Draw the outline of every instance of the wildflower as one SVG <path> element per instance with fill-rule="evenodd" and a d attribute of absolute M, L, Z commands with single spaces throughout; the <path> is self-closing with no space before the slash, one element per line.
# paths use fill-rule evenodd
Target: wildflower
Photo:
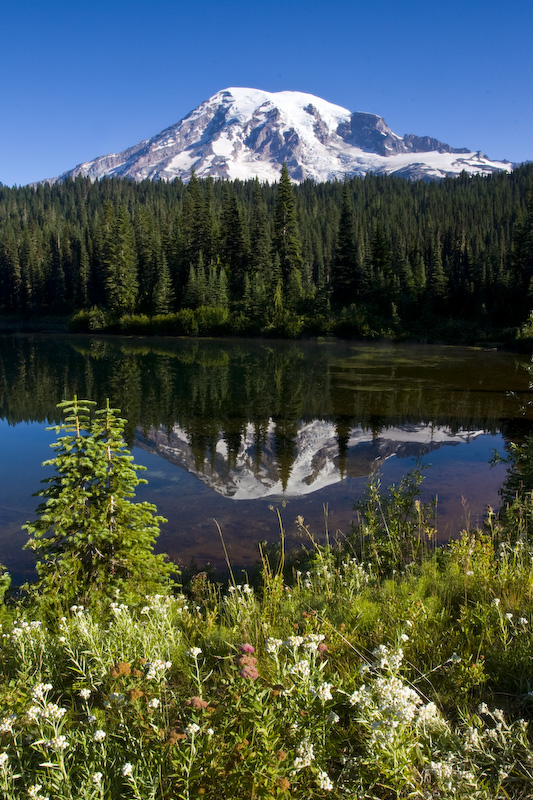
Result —
<path fill-rule="evenodd" d="M 186 654 L 194 658 L 198 656 L 202 653 L 202 649 L 198 647 L 193 647 L 188 650 Z"/>
<path fill-rule="evenodd" d="M 518 624 L 525 626 L 529 624 L 529 620 L 524 617 L 520 617 L 518 621 Z"/>
<path fill-rule="evenodd" d="M 9 758 L 8 754 L 6 752 L 2 752 L 1 754 L 0 752 L 0 766 L 2 769 L 6 769 Z"/>
<path fill-rule="evenodd" d="M 259 673 L 256 667 L 252 665 L 246 665 L 239 671 L 239 675 L 244 678 L 248 678 L 252 680 L 256 680 L 259 676 Z"/>
<path fill-rule="evenodd" d="M 212 729 L 211 727 L 206 730 L 206 734 L 209 736 L 212 736 L 214 733 L 213 727 Z"/>
<path fill-rule="evenodd" d="M 69 747 L 69 743 L 64 735 L 59 735 L 61 736 L 55 737 L 47 742 L 48 746 L 56 750 L 64 750 Z"/>
<path fill-rule="evenodd" d="M 91 694 L 91 690 L 87 688 L 84 688 L 80 690 L 79 694 L 82 699 L 86 701 L 88 700 Z"/>
<path fill-rule="evenodd" d="M 95 772 L 92 777 L 92 780 L 95 785 L 100 785 L 103 777 L 103 774 L 100 772 Z"/>
<path fill-rule="evenodd" d="M 406 642 L 409 640 L 409 636 L 407 634 L 403 633 L 400 635 L 400 639 L 404 642 Z"/>
<path fill-rule="evenodd" d="M 290 667 L 288 671 L 290 675 L 299 675 L 303 678 L 308 678 L 310 674 L 310 669 L 309 662 L 305 660 L 301 660 Z"/>
<path fill-rule="evenodd" d="M 500 598 L 494 598 L 491 603 L 494 607 L 498 608 L 498 607 L 500 603 Z"/>
<path fill-rule="evenodd" d="M 49 800 L 47 796 L 41 795 L 40 792 L 42 785 L 40 784 L 36 784 L 28 787 L 28 793 L 29 797 L 33 800 Z"/>
<path fill-rule="evenodd" d="M 310 766 L 315 757 L 314 758 L 313 745 L 308 740 L 304 740 L 299 745 L 297 749 L 297 757 L 294 761 L 294 769 L 301 769 L 307 766 Z"/>
<path fill-rule="evenodd" d="M 186 734 L 189 735 L 194 735 L 199 732 L 200 732 L 200 726 L 199 726 L 195 723 L 190 723 L 185 729 Z"/>
<path fill-rule="evenodd" d="M 190 698 L 185 701 L 185 705 L 189 706 L 196 710 L 202 710 L 208 707 L 208 702 L 204 700 L 198 696 L 193 696 L 195 697 Z"/>
<path fill-rule="evenodd" d="M 334 787 L 331 780 L 325 771 L 319 771 L 317 777 L 317 781 L 320 788 L 326 791 L 332 791 Z"/>
<path fill-rule="evenodd" d="M 339 723 L 340 719 L 339 715 L 332 711 L 327 715 L 327 721 L 334 724 Z"/>
<path fill-rule="evenodd" d="M 43 706 L 32 706 L 28 709 L 27 716 L 30 722 L 36 722 L 40 719 L 51 721 L 59 721 L 67 712 L 66 708 L 59 707 L 53 703 L 48 703 Z"/>
<path fill-rule="evenodd" d="M 0 721 L 0 733 L 9 733 L 13 732 L 13 724 L 17 718 L 17 714 L 11 714 L 10 716 L 2 718 Z"/>
<path fill-rule="evenodd" d="M 131 777 L 133 773 L 133 767 L 131 763 L 130 762 L 126 762 L 122 767 L 121 769 L 121 773 L 123 777 Z"/>
<path fill-rule="evenodd" d="M 99 729 L 94 733 L 93 737 L 94 741 L 99 742 L 103 742 L 106 737 L 106 732 L 100 729 Z"/>
<path fill-rule="evenodd" d="M 304 636 L 290 636 L 284 644 L 289 647 L 295 648 L 298 647 L 303 644 L 304 640 Z"/>
<path fill-rule="evenodd" d="M 148 706 L 148 708 L 152 709 L 156 709 L 158 708 L 160 704 L 160 700 L 157 698 L 153 698 L 149 701 Z"/>
<path fill-rule="evenodd" d="M 282 640 L 277 638 L 269 637 L 266 643 L 266 649 L 265 647 L 267 653 L 272 654 L 276 653 L 283 644 Z"/>
<path fill-rule="evenodd" d="M 328 683 L 324 682 L 318 686 L 316 692 L 316 696 L 323 702 L 333 699 L 331 691 L 332 685 Z"/>
<path fill-rule="evenodd" d="M 32 691 L 32 695 L 33 699 L 38 700 L 43 700 L 45 694 L 49 692 L 53 688 L 52 684 L 48 683 L 40 683 L 35 686 Z"/>
<path fill-rule="evenodd" d="M 250 644 L 248 643 L 244 643 L 239 648 L 241 653 L 246 654 L 252 654 L 255 652 L 255 648 Z"/>
<path fill-rule="evenodd" d="M 147 671 L 146 674 L 146 678 L 149 680 L 153 680 L 163 675 L 164 672 L 172 667 L 172 662 L 159 660 L 155 660 L 146 664 Z"/>

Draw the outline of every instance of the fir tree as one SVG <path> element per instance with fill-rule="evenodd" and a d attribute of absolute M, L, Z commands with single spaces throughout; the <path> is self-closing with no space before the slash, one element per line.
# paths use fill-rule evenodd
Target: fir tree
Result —
<path fill-rule="evenodd" d="M 30 535 L 26 546 L 38 555 L 39 590 L 48 602 L 58 595 L 58 602 L 91 604 L 100 597 L 115 598 L 117 590 L 125 597 L 139 597 L 155 591 L 167 591 L 173 567 L 152 552 L 163 518 L 155 515 L 155 507 L 148 502 L 132 503 L 136 486 L 143 482 L 136 474 L 142 467 L 134 465 L 123 438 L 125 423 L 109 405 L 90 419 L 90 402 L 75 399 L 58 404 L 64 415 L 64 422 L 54 428 L 60 436 L 53 446 L 55 456 L 44 464 L 55 467 L 56 475 L 45 482 L 49 485 L 38 494 L 47 499 L 38 508 L 39 519 L 24 526 Z"/>
<path fill-rule="evenodd" d="M 303 265 L 302 252 L 302 246 L 299 231 L 293 189 L 286 164 L 283 164 L 277 191 L 274 216 L 274 234 L 273 249 L 274 253 L 279 259 L 283 284 L 286 289 L 294 278 L 294 272 L 300 272 Z"/>
<path fill-rule="evenodd" d="M 107 244 L 106 263 L 106 279 L 107 301 L 108 306 L 113 313 L 120 314 L 134 311 L 138 291 L 137 270 L 137 261 L 133 228 L 125 207 L 121 206 L 118 211 L 112 227 Z"/>

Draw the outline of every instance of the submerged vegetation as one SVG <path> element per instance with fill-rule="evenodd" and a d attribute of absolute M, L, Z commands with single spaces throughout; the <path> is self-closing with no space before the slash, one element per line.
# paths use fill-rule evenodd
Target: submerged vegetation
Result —
<path fill-rule="evenodd" d="M 532 494 L 525 477 L 519 486 L 510 472 L 502 513 L 489 509 L 484 530 L 466 530 L 450 545 L 436 548 L 432 507 L 419 502 L 420 471 L 384 492 L 375 478 L 355 510 L 351 533 L 341 542 L 316 543 L 303 518 L 297 521 L 310 546 L 294 554 L 285 553 L 283 527 L 279 551 L 261 552 L 261 572 L 238 583 L 230 568 L 228 581 L 216 584 L 201 572 L 179 588 L 170 583 L 171 568 L 151 553 L 159 520 L 144 503 L 136 504 L 132 495 L 139 480 L 121 438 L 122 422 L 109 407 L 91 418 L 87 403 L 76 400 L 65 405 L 67 415 L 52 461 L 57 473 L 44 490 L 38 520 L 27 527 L 41 558 L 38 584 L 19 597 L 9 597 L 9 576 L 2 574 L 0 674 L 0 790 L 5 800 L 190 799 L 330 798 L 389 800 L 393 798 L 523 800 L 533 793 L 533 744 L 529 723 L 532 714 L 533 600 Z M 524 477 L 530 443 L 510 454 Z"/>

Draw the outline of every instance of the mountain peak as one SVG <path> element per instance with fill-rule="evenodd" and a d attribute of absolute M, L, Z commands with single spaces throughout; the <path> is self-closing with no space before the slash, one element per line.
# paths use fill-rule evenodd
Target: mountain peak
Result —
<path fill-rule="evenodd" d="M 109 154 L 83 163 L 50 182 L 83 175 L 95 180 L 105 176 L 120 176 L 138 181 L 146 179 L 158 180 L 189 179 L 193 168 L 197 176 L 244 180 L 257 177 L 263 181 L 278 181 L 281 165 L 285 162 L 294 182 L 311 179 L 317 182 L 368 173 L 397 174 L 410 178 L 436 179 L 461 173 L 482 174 L 511 169 L 510 162 L 494 162 L 478 153 L 452 147 L 432 137 L 409 134 L 402 137 L 392 131 L 381 116 L 366 112 L 353 112 L 311 94 L 295 91 L 272 92 L 244 87 L 232 87 L 221 90 L 203 102 L 180 121 L 154 136 L 118 154 Z"/>

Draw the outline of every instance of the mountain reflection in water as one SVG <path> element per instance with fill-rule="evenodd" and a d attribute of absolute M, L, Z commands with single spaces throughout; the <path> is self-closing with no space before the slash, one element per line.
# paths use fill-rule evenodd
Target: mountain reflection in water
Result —
<path fill-rule="evenodd" d="M 507 441 L 521 438 L 530 428 L 531 417 L 528 360 L 521 356 L 475 349 L 415 345 L 250 341 L 97 338 L 73 336 L 0 336 L 0 415 L 9 425 L 0 427 L 4 492 L 0 502 L 0 560 L 14 570 L 27 569 L 31 555 L 20 551 L 25 538 L 19 527 L 33 515 L 37 502 L 32 496 L 47 473 L 37 465 L 50 455 L 37 448 L 37 429 L 60 420 L 56 403 L 74 396 L 95 400 L 100 408 L 108 397 L 127 420 L 127 436 L 137 462 L 147 465 L 148 486 L 140 487 L 138 498 L 152 500 L 168 519 L 157 546 L 185 563 L 190 559 L 220 563 L 223 555 L 213 518 L 219 520 L 234 563 L 249 564 L 257 559 L 257 541 L 277 538 L 277 519 L 268 506 L 289 503 L 283 514 L 289 536 L 293 536 L 292 520 L 301 513 L 315 530 L 323 530 L 323 506 L 329 505 L 329 529 L 348 531 L 354 503 L 364 490 L 368 475 L 380 468 L 384 483 L 399 480 L 419 459 L 432 465 L 424 484 L 427 495 L 439 494 L 439 530 L 444 537 L 467 505 L 476 520 L 481 517 L 486 503 L 496 504 L 506 468 L 489 469 L 488 462 L 494 448 L 502 452 Z M 22 442 L 27 450 L 26 465 L 17 468 Z M 27 462 L 34 458 L 37 468 L 29 470 Z M 32 458 L 32 431 L 36 442 Z"/>

